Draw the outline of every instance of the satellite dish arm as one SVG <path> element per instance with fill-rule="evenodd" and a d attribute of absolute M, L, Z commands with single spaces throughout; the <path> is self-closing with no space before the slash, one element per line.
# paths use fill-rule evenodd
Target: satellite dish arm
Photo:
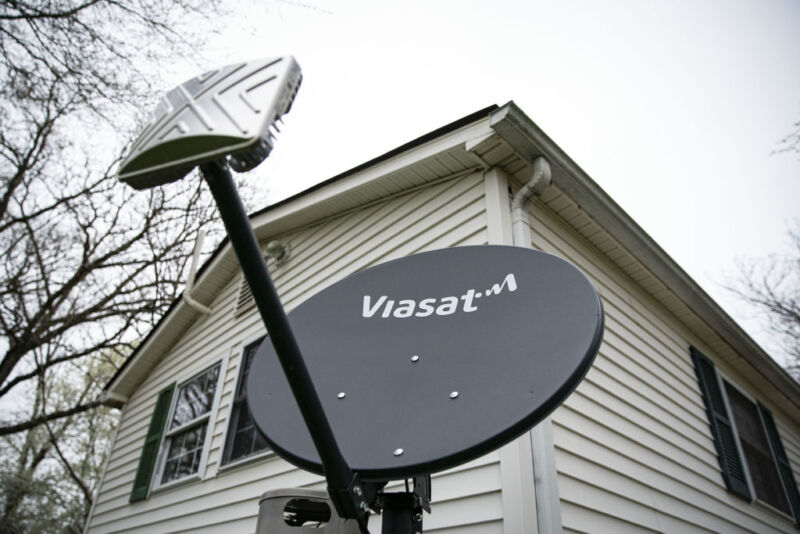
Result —
<path fill-rule="evenodd" d="M 337 443 L 301 354 L 276 290 L 269 275 L 264 259 L 229 170 L 223 159 L 202 164 L 200 170 L 212 193 L 234 250 L 239 260 L 244 276 L 252 290 L 253 296 L 301 413 L 322 463 L 331 499 L 339 515 L 344 518 L 357 519 L 363 533 L 368 533 L 366 526 L 369 508 L 361 482 L 346 462 Z"/>

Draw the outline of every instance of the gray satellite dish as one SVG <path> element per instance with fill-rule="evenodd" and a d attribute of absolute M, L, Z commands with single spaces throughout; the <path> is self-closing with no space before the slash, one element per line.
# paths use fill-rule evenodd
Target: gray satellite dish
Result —
<path fill-rule="evenodd" d="M 450 468 L 493 450 L 531 428 L 565 400 L 587 372 L 599 349 L 603 332 L 603 310 L 597 291 L 578 269 L 558 257 L 526 248 L 501 246 L 473 246 L 431 251 L 382 264 L 348 277 L 313 296 L 289 315 L 289 320 L 345 460 L 365 480 L 378 481 L 405 478 Z M 254 420 L 278 455 L 301 467 L 321 474 L 322 466 L 268 337 L 258 350 L 249 373 L 246 396 Z"/>
<path fill-rule="evenodd" d="M 270 129 L 281 116 L 289 111 L 301 80 L 301 70 L 293 57 L 279 57 L 229 65 L 203 74 L 185 82 L 167 93 L 154 112 L 152 121 L 132 145 L 120 168 L 119 179 L 138 189 L 144 189 L 181 179 L 195 166 L 230 155 L 230 165 L 237 173 L 249 170 L 261 163 L 271 152 L 274 137 Z"/>

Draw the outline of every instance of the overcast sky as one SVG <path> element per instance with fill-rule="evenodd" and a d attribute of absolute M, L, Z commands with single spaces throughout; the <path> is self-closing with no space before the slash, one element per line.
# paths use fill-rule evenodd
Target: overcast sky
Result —
<path fill-rule="evenodd" d="M 656 0 L 526 2 L 302 0 L 241 0 L 241 16 L 232 18 L 206 52 L 218 65 L 256 57 L 294 54 L 303 69 L 304 82 L 273 156 L 259 170 L 270 190 L 269 201 L 276 201 L 359 164 L 427 132 L 488 105 L 513 100 L 648 232 L 675 260 L 770 352 L 778 352 L 756 320 L 747 320 L 747 310 L 721 288 L 735 276 L 735 258 L 758 257 L 785 250 L 787 225 L 800 217 L 800 154 L 773 154 L 800 116 L 800 1 Z M 177 69 L 170 75 L 175 84 L 194 74 Z"/>

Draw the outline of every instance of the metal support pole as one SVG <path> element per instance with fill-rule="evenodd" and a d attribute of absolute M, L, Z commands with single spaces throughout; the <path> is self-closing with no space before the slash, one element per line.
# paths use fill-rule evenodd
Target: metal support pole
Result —
<path fill-rule="evenodd" d="M 241 266 L 282 367 L 322 463 L 332 501 L 341 517 L 359 520 L 365 533 L 367 505 L 362 496 L 363 492 L 359 482 L 342 455 L 324 411 L 270 276 L 250 223 L 225 160 L 202 164 L 200 168 L 215 200 L 230 240 Z"/>
<path fill-rule="evenodd" d="M 422 524 L 423 520 L 422 509 L 418 504 L 412 493 L 391 493 L 383 495 L 384 505 L 382 523 L 382 533 L 393 534 L 421 534 L 423 530 Z"/>

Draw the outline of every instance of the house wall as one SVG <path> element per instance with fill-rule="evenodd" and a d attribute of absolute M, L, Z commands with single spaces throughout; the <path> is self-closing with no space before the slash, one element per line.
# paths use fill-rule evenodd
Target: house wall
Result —
<path fill-rule="evenodd" d="M 763 506 L 750 504 L 725 491 L 705 411 L 688 350 L 694 344 L 714 359 L 714 353 L 614 262 L 615 252 L 602 252 L 572 227 L 576 206 L 564 197 L 561 201 L 536 202 L 532 210 L 533 246 L 567 259 L 587 274 L 600 292 L 606 310 L 606 332 L 599 356 L 584 382 L 552 416 L 564 532 L 699 532 L 793 532 L 793 520 Z M 165 355 L 127 403 L 87 532 L 254 532 L 259 494 L 278 487 L 324 487 L 320 478 L 296 469 L 271 454 L 230 466 L 220 465 L 242 348 L 265 331 L 254 311 L 236 318 L 233 313 L 240 285 L 236 275 L 212 302 L 213 315 L 199 318 L 180 341 Z M 352 210 L 280 236 L 292 246 L 292 257 L 284 266 L 270 266 L 283 302 L 289 310 L 331 283 L 366 267 L 418 252 L 452 246 L 509 242 L 510 234 L 505 178 L 491 172 L 446 180 Z M 525 436 L 491 454 L 433 477 L 434 514 L 425 517 L 425 532 L 493 533 L 516 534 L 536 531 L 529 440 Z M 199 481 L 154 491 L 146 501 L 127 503 L 156 395 L 167 384 L 184 379 L 221 358 L 224 362 L 218 402 L 212 421 L 207 460 Z M 800 428 L 769 403 L 796 477 L 800 480 Z M 756 398 L 758 393 L 742 374 L 716 361 L 721 371 Z"/>
<path fill-rule="evenodd" d="M 320 478 L 297 469 L 273 455 L 234 465 L 220 465 L 242 348 L 265 331 L 254 310 L 242 316 L 233 317 L 240 279 L 237 275 L 213 301 L 211 316 L 199 317 L 182 339 L 166 354 L 126 404 L 87 532 L 204 532 L 254 532 L 260 495 L 266 490 L 287 487 L 324 487 Z M 488 240 L 483 176 L 477 174 L 441 182 L 369 205 L 281 236 L 293 248 L 290 260 L 282 266 L 270 266 L 284 305 L 291 309 L 321 289 L 351 273 L 382 262 L 417 252 L 452 246 L 485 244 Z M 199 480 L 152 492 L 148 499 L 130 505 L 128 501 L 144 438 L 158 392 L 169 383 L 183 380 L 219 359 L 224 359 L 217 409 L 211 416 L 212 425 L 207 460 Z M 501 533 L 504 500 L 501 488 L 503 449 L 447 472 L 434 475 L 433 488 L 436 513 L 425 518 L 425 532 Z"/>
<path fill-rule="evenodd" d="M 605 255 L 564 221 L 581 211 L 566 198 L 547 201 L 552 209 L 537 201 L 532 210 L 533 247 L 564 257 L 583 271 L 598 288 L 606 314 L 604 341 L 595 362 L 584 381 L 552 417 L 562 517 L 565 532 L 619 533 L 630 532 L 796 532 L 792 519 L 761 505 L 746 502 L 725 490 L 706 413 L 688 348 L 695 344 L 718 362 L 718 369 L 756 398 L 760 397 L 744 376 L 725 366 L 690 331 L 616 265 Z M 800 429 L 773 406 L 767 405 L 772 411 L 796 477 L 800 480 Z M 610 244 L 603 250 L 614 250 L 612 238 Z"/>

